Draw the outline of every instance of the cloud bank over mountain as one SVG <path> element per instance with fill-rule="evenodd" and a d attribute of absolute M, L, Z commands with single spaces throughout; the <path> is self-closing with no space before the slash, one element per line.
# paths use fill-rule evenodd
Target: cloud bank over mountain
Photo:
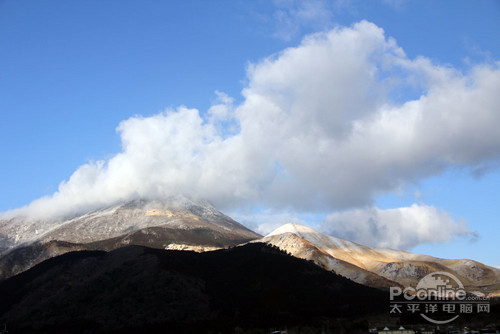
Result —
<path fill-rule="evenodd" d="M 428 242 L 441 242 L 449 240 L 451 236 L 468 236 L 474 239 L 477 235 L 469 231 L 464 221 L 456 222 L 450 217 L 449 213 L 431 206 L 414 204 L 409 207 L 382 210 L 375 207 L 362 208 L 333 213 L 327 216 L 321 227 L 323 231 L 341 235 L 350 240 L 355 240 L 364 245 L 387 248 L 404 249 L 409 249 L 421 243 Z"/>
<path fill-rule="evenodd" d="M 325 229 L 342 237 L 352 235 L 352 240 L 362 242 L 366 236 L 363 232 L 366 224 L 381 237 L 388 238 L 383 246 L 408 248 L 422 242 L 442 241 L 469 232 L 465 225 L 453 221 L 447 213 L 422 205 L 385 211 L 370 207 L 376 195 L 395 191 L 424 178 L 441 173 L 451 167 L 462 167 L 478 171 L 496 165 L 500 156 L 500 112 L 500 74 L 499 63 L 479 64 L 464 72 L 447 65 L 436 64 L 424 57 L 409 59 L 393 39 L 386 37 L 382 29 L 371 23 L 363 21 L 351 26 L 306 36 L 299 46 L 287 49 L 249 66 L 242 102 L 235 105 L 233 99 L 219 92 L 217 101 L 206 113 L 183 106 L 148 117 L 135 116 L 122 122 L 118 127 L 123 151 L 106 161 L 90 162 L 78 168 L 68 180 L 61 183 L 56 193 L 36 200 L 25 207 L 4 213 L 4 218 L 22 214 L 44 219 L 67 216 L 135 197 L 156 198 L 180 193 L 210 200 L 219 209 L 228 210 L 255 205 L 282 212 L 332 212 L 362 208 L 330 215 L 324 223 Z M 409 241 L 406 224 L 420 225 Z M 432 221 L 446 226 L 438 235 Z"/>

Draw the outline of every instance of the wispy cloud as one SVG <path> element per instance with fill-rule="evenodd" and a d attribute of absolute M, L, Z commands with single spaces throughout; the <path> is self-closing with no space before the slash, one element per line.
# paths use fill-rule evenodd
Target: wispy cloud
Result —
<path fill-rule="evenodd" d="M 272 18 L 275 25 L 274 37 L 289 41 L 294 37 L 298 36 L 303 28 L 325 29 L 330 24 L 333 14 L 333 10 L 331 2 L 323 0 L 308 0 L 304 1 L 296 0 L 275 0 L 276 9 Z"/>

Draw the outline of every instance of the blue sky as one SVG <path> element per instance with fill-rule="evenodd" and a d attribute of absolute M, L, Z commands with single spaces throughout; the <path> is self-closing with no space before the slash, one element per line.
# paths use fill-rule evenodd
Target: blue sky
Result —
<path fill-rule="evenodd" d="M 270 115 L 263 106 L 252 110 L 253 97 L 274 94 L 271 82 L 279 86 L 280 70 L 294 72 L 298 67 L 279 67 L 289 59 L 300 59 L 300 50 L 320 45 L 330 31 L 332 61 L 349 60 L 334 47 L 353 35 L 375 42 L 373 54 L 403 50 L 405 55 L 389 59 L 407 63 L 389 70 L 382 70 L 374 83 L 363 77 L 371 89 L 391 90 L 358 107 L 381 111 L 388 103 L 395 107 L 432 93 L 436 101 L 447 83 L 408 83 L 410 78 L 451 70 L 448 78 L 476 82 L 479 95 L 482 81 L 488 74 L 472 74 L 483 65 L 496 76 L 500 59 L 500 2 L 492 1 L 170 1 L 4 1 L 0 2 L 0 187 L 0 212 L 22 207 L 37 199 L 59 192 L 64 195 L 88 192 L 89 168 L 94 179 L 121 179 L 107 166 L 117 154 L 132 151 L 137 143 L 152 143 L 143 134 L 178 124 L 178 129 L 189 129 L 199 118 L 205 122 L 216 113 L 213 106 L 219 106 L 217 125 L 225 134 L 214 138 L 208 133 L 192 151 L 206 150 L 204 157 L 220 155 L 208 148 L 235 134 L 233 143 L 255 133 L 243 124 L 262 120 L 264 130 Z M 420 237 L 409 243 L 394 241 L 386 245 L 447 258 L 471 258 L 496 266 L 500 265 L 498 221 L 500 214 L 500 177 L 497 138 L 480 124 L 465 120 L 470 126 L 462 144 L 458 135 L 444 149 L 420 161 L 421 152 L 408 158 L 416 163 L 397 162 L 395 184 L 386 180 L 391 163 L 383 163 L 373 179 L 363 174 L 358 183 L 347 183 L 345 187 L 362 189 L 344 198 L 324 189 L 321 183 L 349 170 L 325 170 L 325 179 L 311 177 L 306 165 L 295 168 L 288 162 L 299 156 L 307 158 L 307 147 L 299 154 L 287 146 L 262 158 L 262 164 L 249 165 L 243 156 L 225 175 L 234 175 L 236 185 L 218 188 L 218 184 L 233 184 L 223 177 L 213 184 L 208 174 L 199 184 L 166 182 L 166 187 L 187 192 L 198 189 L 223 209 L 262 232 L 281 223 L 295 219 L 340 237 L 351 236 L 359 242 L 368 241 L 361 232 L 366 226 L 357 221 L 369 218 L 380 224 L 374 238 L 390 237 L 381 231 L 395 224 L 415 224 L 427 228 Z M 185 138 L 172 139 L 166 129 L 160 139 L 177 146 L 178 151 L 161 152 L 174 158 L 182 170 L 188 170 L 193 157 L 181 153 Z M 344 130 L 344 123 L 333 125 L 324 140 L 335 142 Z M 332 68 L 331 91 L 343 86 L 338 68 Z M 365 120 L 367 113 L 347 108 L 345 119 Z M 351 66 L 383 66 L 385 60 L 363 59 Z M 85 199 L 79 209 L 118 199 L 115 194 L 95 203 Z M 451 231 L 434 240 L 425 233 L 435 233 L 435 224 Z M 252 154 L 256 154 L 249 146 L 273 146 L 280 138 L 243 146 Z M 321 151 L 317 157 L 327 157 L 319 166 L 343 164 Z M 162 177 L 180 179 L 193 177 L 168 170 Z M 247 171 L 267 167 L 267 159 L 273 160 L 273 171 L 260 173 Z M 127 194 L 150 194 L 152 190 L 135 189 L 132 181 Z M 299 188 L 308 199 L 317 197 L 321 204 L 307 203 L 297 194 Z M 494 110 L 488 114 L 491 126 L 500 126 Z M 330 111 L 329 106 L 318 106 L 318 120 Z M 477 115 L 497 102 L 493 99 L 490 104 L 478 104 Z M 287 94 L 300 94 L 300 86 L 285 87 Z M 199 116 L 178 110 L 179 106 L 197 109 Z M 324 34 L 308 44 L 302 40 L 314 33 Z M 345 43 L 364 52 L 365 47 L 350 40 Z M 296 78 L 312 78 L 317 74 L 300 72 Z M 60 190 L 61 181 L 66 182 L 72 190 Z M 410 226 L 400 230 L 400 237 L 406 237 Z M 347 83 L 356 87 L 355 72 Z M 70 177 L 80 170 L 80 178 L 70 182 Z M 382 79 L 394 77 L 395 83 L 386 84 Z M 416 62 L 425 57 L 433 66 Z M 439 152 L 451 157 L 440 162 Z M 215 163 L 206 157 L 205 168 Z M 355 26 L 364 19 L 371 24 Z M 161 112 L 170 107 L 170 117 Z M 329 101 L 335 110 L 337 103 L 334 99 Z M 393 38 L 398 47 L 389 45 Z M 266 183 L 277 184 L 268 189 Z M 160 168 L 166 162 L 159 159 Z"/>

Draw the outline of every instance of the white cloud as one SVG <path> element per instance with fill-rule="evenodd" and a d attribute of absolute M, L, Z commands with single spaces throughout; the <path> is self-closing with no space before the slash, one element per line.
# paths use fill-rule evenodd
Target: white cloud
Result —
<path fill-rule="evenodd" d="M 410 249 L 419 244 L 447 241 L 456 236 L 473 235 L 463 221 L 457 223 L 450 217 L 449 213 L 431 206 L 413 204 L 412 206 L 393 209 L 382 210 L 375 207 L 368 207 L 330 214 L 325 220 L 320 228 L 323 232 L 367 245 L 378 247 L 400 249 Z"/>
<path fill-rule="evenodd" d="M 376 194 L 398 190 L 406 184 L 441 172 L 450 167 L 464 167 L 481 170 L 495 165 L 500 157 L 500 112 L 500 71 L 498 63 L 476 66 L 465 74 L 449 66 L 436 65 L 426 58 L 408 59 L 403 50 L 376 25 L 364 21 L 347 28 L 340 28 L 307 36 L 299 46 L 290 48 L 250 66 L 247 71 L 249 83 L 242 93 L 245 100 L 237 106 L 227 94 L 219 93 L 214 105 L 202 117 L 198 110 L 181 107 L 149 117 L 136 116 L 122 122 L 119 127 L 123 151 L 107 161 L 92 162 L 82 166 L 52 195 L 36 200 L 28 206 L 3 215 L 27 214 L 36 217 L 49 217 L 70 215 L 111 203 L 136 197 L 159 197 L 179 193 L 207 199 L 223 210 L 232 210 L 248 205 L 260 205 L 278 212 L 324 212 L 371 205 Z M 379 226 L 397 225 L 391 215 L 377 212 Z M 418 215 L 431 209 L 418 207 L 396 211 Z M 436 213 L 435 217 L 453 225 L 446 215 Z M 462 233 L 461 224 L 456 224 L 450 235 Z M 411 243 L 426 241 L 425 235 Z"/>

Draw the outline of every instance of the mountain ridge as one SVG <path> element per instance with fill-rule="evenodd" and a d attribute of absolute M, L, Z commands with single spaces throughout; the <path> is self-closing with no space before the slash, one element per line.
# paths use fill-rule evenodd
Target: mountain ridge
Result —
<path fill-rule="evenodd" d="M 174 196 L 163 200 L 149 200 L 139 199 L 103 208 L 63 221 L 46 222 L 34 220 L 24 220 L 20 217 L 5 221 L 0 221 L 0 235 L 6 236 L 2 245 L 3 250 L 0 254 L 0 280 L 19 273 L 44 260 L 71 250 L 111 250 L 129 245 L 139 245 L 160 248 L 178 248 L 199 250 L 223 248 L 239 244 L 262 237 L 219 211 L 207 201 L 195 201 L 184 196 Z"/>
<path fill-rule="evenodd" d="M 260 240 L 272 244 L 299 257 L 313 260 L 318 264 L 329 270 L 333 270 L 354 280 L 359 283 L 374 287 L 386 289 L 392 284 L 415 287 L 420 279 L 431 272 L 440 271 L 447 271 L 457 276 L 471 293 L 482 294 L 495 297 L 500 295 L 500 270 L 469 259 L 442 259 L 426 255 L 416 254 L 404 251 L 384 248 L 373 248 L 321 233 L 309 227 L 292 223 L 281 226 Z M 286 243 L 281 239 L 291 234 L 296 236 L 295 243 Z M 313 252 L 312 247 L 319 250 L 314 258 L 309 255 Z M 367 277 L 367 271 L 375 275 Z M 355 267 L 349 267 L 344 264 L 349 263 Z M 385 282 L 377 277 L 386 278 Z"/>

